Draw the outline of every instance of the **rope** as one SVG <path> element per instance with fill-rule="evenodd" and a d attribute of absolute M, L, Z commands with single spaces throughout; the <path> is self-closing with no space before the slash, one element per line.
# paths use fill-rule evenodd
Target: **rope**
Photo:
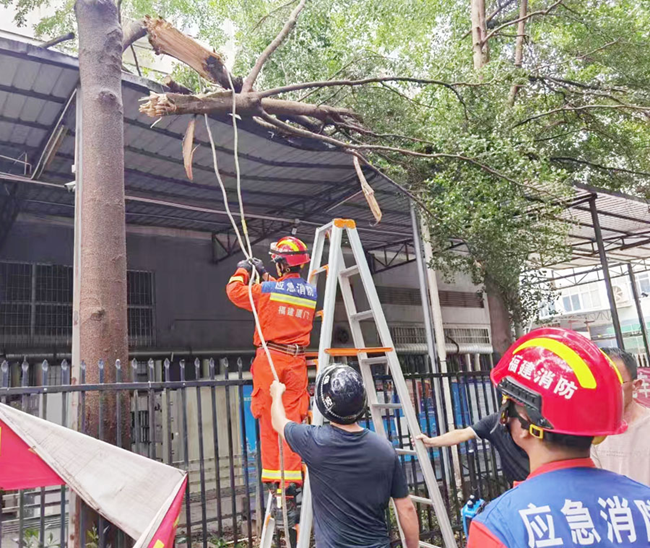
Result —
<path fill-rule="evenodd" d="M 232 113 L 234 137 L 233 146 L 233 153 L 236 171 L 238 201 L 244 239 L 231 212 L 225 186 L 219 172 L 216 150 L 207 113 L 204 117 L 212 152 L 214 169 L 222 194 L 227 215 L 234 230 L 239 244 L 247 260 L 251 261 L 252 270 L 248 285 L 249 300 L 254 318 L 256 330 L 270 367 L 273 376 L 276 381 L 280 382 L 272 357 L 263 334 L 256 305 L 254 301 L 252 289 L 254 281 L 260 277 L 256 267 L 252 262 L 252 248 L 245 218 L 243 200 L 241 192 L 241 176 L 238 155 L 238 134 L 235 91 L 231 77 L 228 72 L 229 81 L 233 96 L 233 106 Z M 285 486 L 284 454 L 282 438 L 278 435 L 280 466 L 280 485 L 282 502 L 283 525 L 286 545 L 291 548 L 291 543 L 289 533 Z"/>

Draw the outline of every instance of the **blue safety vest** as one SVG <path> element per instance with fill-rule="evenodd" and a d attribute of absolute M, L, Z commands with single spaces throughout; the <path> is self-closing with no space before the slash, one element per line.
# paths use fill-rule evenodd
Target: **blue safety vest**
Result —
<path fill-rule="evenodd" d="M 535 548 L 592 546 L 601 548 L 608 547 L 650 547 L 650 488 L 626 477 L 607 471 L 590 467 L 575 467 L 555 469 L 550 465 L 545 472 L 531 477 L 489 504 L 483 512 L 474 518 L 475 522 L 482 523 L 492 536 L 508 548 Z"/>

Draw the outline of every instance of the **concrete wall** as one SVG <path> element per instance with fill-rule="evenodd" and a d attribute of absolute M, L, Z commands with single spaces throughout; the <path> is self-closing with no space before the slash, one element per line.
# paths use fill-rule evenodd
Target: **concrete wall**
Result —
<path fill-rule="evenodd" d="M 149 228 L 129 226 L 127 234 L 128 269 L 154 272 L 155 291 L 155 321 L 156 349 L 173 351 L 231 349 L 236 350 L 250 349 L 254 327 L 251 314 L 232 305 L 226 297 L 225 287 L 242 255 L 234 257 L 217 264 L 212 263 L 212 245 L 209 234 L 171 229 Z M 0 253 L 0 260 L 73 265 L 73 228 L 71 222 L 23 216 L 17 220 L 4 247 Z M 458 308 L 444 307 L 442 311 L 444 324 L 452 326 L 489 326 L 488 308 Z M 375 275 L 376 285 L 409 288 L 418 288 L 417 268 L 415 262 Z M 421 325 L 423 321 L 422 308 L 417 306 L 385 305 L 384 309 L 389 324 Z M 459 274 L 451 285 L 439 276 L 440 290 L 471 291 L 479 290 L 465 277 Z M 255 251 L 259 257 L 267 258 L 267 248 L 261 247 Z M 319 326 L 317 321 L 311 345 L 317 345 Z M 337 306 L 337 321 L 345 319 L 342 307 Z M 358 310 L 366 309 L 360 300 Z"/>

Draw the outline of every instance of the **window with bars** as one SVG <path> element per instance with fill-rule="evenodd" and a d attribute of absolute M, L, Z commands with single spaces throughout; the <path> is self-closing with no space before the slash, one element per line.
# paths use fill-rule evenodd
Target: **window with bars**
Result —
<path fill-rule="evenodd" d="M 72 329 L 73 269 L 69 266 L 20 263 L 10 262 L 0 262 L 0 337 L 7 345 L 27 347 L 33 347 L 45 344 L 67 346 L 71 345 Z M 127 271 L 127 292 L 129 337 L 131 346 L 151 346 L 154 342 L 154 313 L 155 307 L 153 273 L 142 271 Z"/>

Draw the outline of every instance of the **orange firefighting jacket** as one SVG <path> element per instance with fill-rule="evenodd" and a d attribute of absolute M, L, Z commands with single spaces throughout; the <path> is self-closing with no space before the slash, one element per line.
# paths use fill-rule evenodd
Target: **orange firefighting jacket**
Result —
<path fill-rule="evenodd" d="M 316 287 L 303 280 L 299 275 L 291 273 L 276 280 L 252 284 L 252 290 L 253 298 L 259 317 L 262 332 L 266 341 L 284 345 L 295 344 L 308 347 L 314 318 L 317 299 Z M 246 269 L 240 267 L 230 279 L 226 288 L 227 294 L 232 303 L 241 308 L 251 311 L 248 282 L 249 274 Z M 255 329 L 254 340 L 255 347 L 262 345 Z"/>

